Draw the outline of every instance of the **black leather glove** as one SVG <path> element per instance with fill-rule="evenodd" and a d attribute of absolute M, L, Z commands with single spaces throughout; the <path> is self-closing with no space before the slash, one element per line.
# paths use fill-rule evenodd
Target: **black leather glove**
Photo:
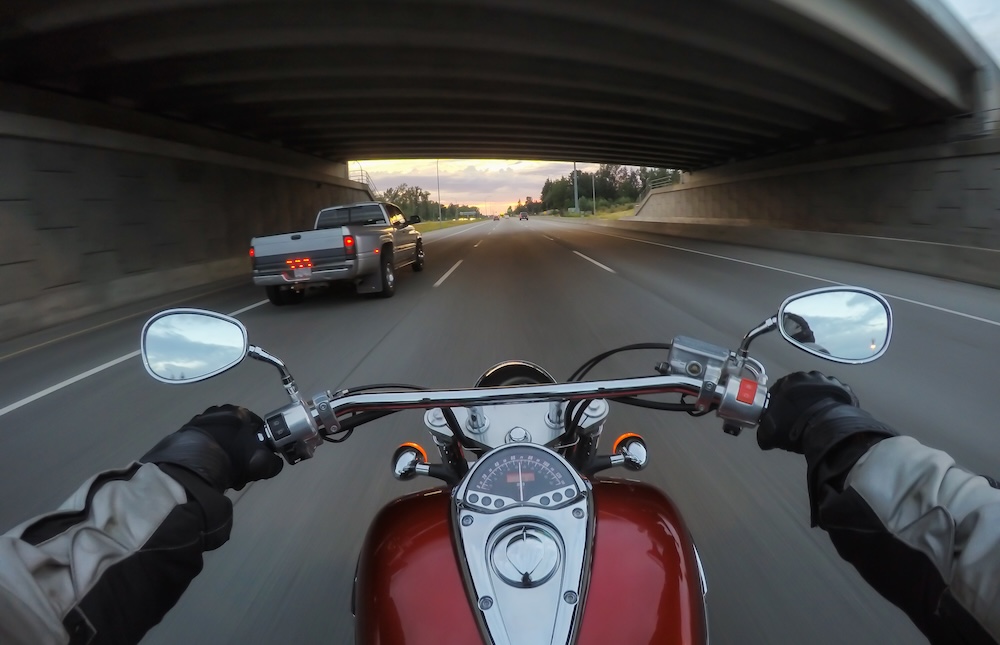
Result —
<path fill-rule="evenodd" d="M 761 449 L 768 450 L 779 448 L 803 455 L 802 434 L 810 419 L 836 405 L 843 404 L 857 407 L 859 402 L 850 387 L 833 377 L 829 377 L 817 371 L 793 373 L 778 380 L 770 390 L 769 404 L 761 419 L 757 433 L 757 441 Z"/>
<path fill-rule="evenodd" d="M 259 441 L 258 434 L 264 427 L 260 417 L 245 408 L 227 404 L 222 406 L 213 406 L 193 418 L 179 430 L 164 438 L 139 461 L 148 463 L 174 464 L 194 472 L 220 492 L 230 488 L 241 490 L 248 482 L 275 477 L 281 470 L 284 462 Z"/>

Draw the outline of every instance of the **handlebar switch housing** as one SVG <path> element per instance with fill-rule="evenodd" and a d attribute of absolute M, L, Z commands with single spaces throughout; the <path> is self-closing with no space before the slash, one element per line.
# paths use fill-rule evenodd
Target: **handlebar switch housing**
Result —
<path fill-rule="evenodd" d="M 292 403 L 269 414 L 265 420 L 265 432 L 274 450 L 282 455 L 290 465 L 312 457 L 316 448 L 322 441 L 318 428 L 313 416 L 305 405 L 301 403 Z"/>
<path fill-rule="evenodd" d="M 751 378 L 739 378 L 731 375 L 723 389 L 717 415 L 725 420 L 724 429 L 728 434 L 737 435 L 736 428 L 751 428 L 757 425 L 765 407 L 768 394 L 766 386 Z"/>
<path fill-rule="evenodd" d="M 706 411 L 718 397 L 717 390 L 724 368 L 730 357 L 729 349 L 686 336 L 677 336 L 672 341 L 667 366 L 670 374 L 697 378 L 702 380 L 702 387 L 695 405 L 698 411 Z"/>

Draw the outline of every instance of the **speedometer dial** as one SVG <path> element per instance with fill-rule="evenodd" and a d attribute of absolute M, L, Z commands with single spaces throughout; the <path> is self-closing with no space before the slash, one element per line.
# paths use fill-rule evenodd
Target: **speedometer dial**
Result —
<path fill-rule="evenodd" d="M 523 502 L 539 495 L 563 489 L 574 482 L 564 465 L 544 452 L 526 448 L 522 450 L 508 451 L 502 455 L 498 455 L 489 462 L 479 467 L 475 479 L 469 489 L 482 494 L 503 496 L 518 502 Z"/>

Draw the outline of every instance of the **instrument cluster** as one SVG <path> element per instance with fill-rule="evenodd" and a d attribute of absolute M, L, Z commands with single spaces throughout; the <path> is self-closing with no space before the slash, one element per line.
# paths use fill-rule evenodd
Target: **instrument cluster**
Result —
<path fill-rule="evenodd" d="M 575 499 L 581 492 L 567 465 L 558 457 L 531 444 L 513 445 L 509 449 L 480 460 L 469 477 L 469 484 L 465 492 L 464 501 L 470 506 L 486 512 L 497 511 L 515 505 L 545 508 L 557 508 Z"/>

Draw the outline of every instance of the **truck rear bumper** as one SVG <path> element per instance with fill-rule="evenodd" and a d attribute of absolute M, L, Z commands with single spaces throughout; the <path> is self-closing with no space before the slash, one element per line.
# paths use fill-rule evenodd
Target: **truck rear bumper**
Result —
<path fill-rule="evenodd" d="M 379 263 L 378 256 L 374 254 L 363 254 L 362 256 L 346 265 L 318 269 L 314 268 L 308 278 L 295 278 L 293 271 L 259 273 L 253 272 L 253 283 L 258 286 L 283 286 L 316 284 L 339 281 L 349 281 L 357 279 L 379 270 Z"/>

